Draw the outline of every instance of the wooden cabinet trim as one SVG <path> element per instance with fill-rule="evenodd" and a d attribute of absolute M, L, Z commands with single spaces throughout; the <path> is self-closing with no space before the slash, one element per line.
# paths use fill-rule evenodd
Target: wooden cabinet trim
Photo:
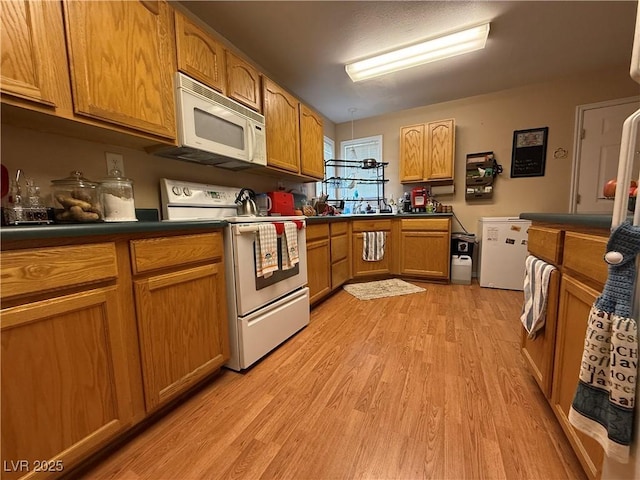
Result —
<path fill-rule="evenodd" d="M 34 249 L 5 251 L 1 252 L 2 266 L 2 285 L 1 294 L 3 299 L 52 290 L 115 279 L 118 274 L 115 246 L 112 242 L 86 245 L 38 248 Z"/>

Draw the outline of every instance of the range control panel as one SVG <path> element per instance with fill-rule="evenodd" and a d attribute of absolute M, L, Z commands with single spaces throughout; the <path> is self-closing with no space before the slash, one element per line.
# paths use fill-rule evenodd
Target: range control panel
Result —
<path fill-rule="evenodd" d="M 235 207 L 235 201 L 241 189 L 237 187 L 231 187 L 202 184 L 190 182 L 165 179 L 161 179 L 161 194 L 163 206 L 168 205 L 211 207 Z"/>

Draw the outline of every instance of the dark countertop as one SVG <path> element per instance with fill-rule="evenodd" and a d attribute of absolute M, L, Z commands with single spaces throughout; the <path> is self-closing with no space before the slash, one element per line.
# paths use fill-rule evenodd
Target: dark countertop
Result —
<path fill-rule="evenodd" d="M 26 240 L 42 240 L 60 238 L 75 238 L 106 235 L 150 233 L 156 233 L 160 234 L 170 232 L 222 228 L 227 225 L 227 221 L 158 221 L 157 216 L 146 217 L 139 214 L 137 210 L 137 215 L 140 220 L 136 222 L 103 222 L 95 223 L 6 226 L 0 228 L 0 237 L 2 241 L 11 242 Z M 451 217 L 452 213 L 424 214 L 405 214 L 372 214 L 307 217 L 307 224 L 354 220 L 368 220 L 375 219 Z"/>
<path fill-rule="evenodd" d="M 137 222 L 115 222 L 72 224 L 34 225 L 20 226 L 5 226 L 0 229 L 0 236 L 2 241 L 14 241 L 40 239 L 41 240 L 55 238 L 73 238 L 93 236 L 139 233 L 160 233 L 178 231 L 184 231 L 207 228 L 222 228 L 228 224 L 224 221 L 139 221 Z"/>
<path fill-rule="evenodd" d="M 611 228 L 612 214 L 580 214 L 558 213 L 534 213 L 526 212 L 519 215 L 520 218 L 530 220 L 536 222 L 563 224 L 597 228 Z M 628 216 L 628 220 L 632 220 L 632 216 Z"/>
<path fill-rule="evenodd" d="M 400 219 L 413 218 L 433 218 L 452 217 L 453 213 L 402 213 L 398 214 L 384 213 L 382 214 L 357 214 L 328 216 L 313 216 L 306 219 L 308 224 L 331 222 L 339 221 L 356 220 L 387 219 L 395 219 L 402 218 Z"/>

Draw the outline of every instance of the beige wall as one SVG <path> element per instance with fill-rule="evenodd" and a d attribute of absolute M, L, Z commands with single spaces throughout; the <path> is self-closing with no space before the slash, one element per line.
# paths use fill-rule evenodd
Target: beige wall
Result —
<path fill-rule="evenodd" d="M 277 189 L 278 178 L 225 170 L 197 164 L 150 155 L 145 152 L 115 145 L 108 145 L 21 128 L 2 123 L 0 152 L 2 162 L 9 170 L 11 175 L 15 175 L 16 169 L 21 168 L 29 176 L 34 178 L 46 196 L 50 193 L 50 180 L 67 177 L 72 170 L 81 170 L 86 178 L 97 181 L 106 175 L 105 151 L 123 154 L 126 176 L 134 181 L 134 195 L 137 208 L 161 208 L 159 196 L 159 179 L 164 177 L 174 179 L 204 183 L 252 188 L 259 192 Z M 290 182 L 284 182 L 285 187 L 300 189 L 301 185 Z"/>
<path fill-rule="evenodd" d="M 384 160 L 390 163 L 386 173 L 390 180 L 385 191 L 397 197 L 412 186 L 401 186 L 398 180 L 399 129 L 405 125 L 452 117 L 456 119 L 456 172 L 455 195 L 438 195 L 439 200 L 454 207 L 454 211 L 469 232 L 475 232 L 478 218 L 484 216 L 516 215 L 525 211 L 548 212 L 568 212 L 576 105 L 638 95 L 638 87 L 629 78 L 625 68 L 613 71 L 606 71 L 584 77 L 567 79 L 398 112 L 354 122 L 354 136 L 359 137 L 383 134 Z M 80 169 L 88 179 L 97 180 L 106 174 L 104 151 L 124 154 L 125 174 L 133 180 L 137 208 L 160 208 L 158 181 L 163 177 L 215 184 L 252 187 L 258 191 L 268 191 L 276 188 L 278 179 L 246 173 L 240 173 L 149 155 L 144 152 L 115 145 L 108 145 L 2 124 L 0 152 L 2 161 L 14 175 L 17 168 L 21 168 L 41 186 L 44 194 L 48 194 L 50 180 L 66 177 L 72 170 Z M 549 126 L 547 161 L 544 177 L 509 179 L 509 173 L 513 130 Z M 505 171 L 496 181 L 494 197 L 491 201 L 464 202 L 464 165 L 466 153 L 492 150 Z M 350 122 L 335 126 L 326 121 L 325 134 L 336 139 L 337 149 L 341 140 L 352 138 Z M 552 152 L 561 147 L 569 152 L 567 158 L 554 160 Z M 300 184 L 285 182 L 286 188 L 303 188 Z M 456 223 L 454 231 L 461 230 Z"/>
<path fill-rule="evenodd" d="M 396 197 L 411 189 L 413 185 L 401 185 L 398 180 L 399 132 L 402 126 L 454 117 L 456 122 L 455 169 L 455 194 L 435 196 L 441 203 L 453 205 L 454 212 L 469 232 L 476 232 L 478 218 L 485 216 L 516 216 L 523 212 L 568 212 L 573 152 L 575 113 L 578 105 L 639 95 L 638 85 L 631 81 L 627 66 L 619 69 L 595 72 L 589 75 L 561 79 L 556 81 L 407 110 L 354 122 L 354 138 L 383 134 L 383 161 L 390 162 L 385 174 L 390 180 L 385 189 L 388 198 L 392 193 Z M 545 175 L 540 177 L 510 179 L 510 171 L 513 130 L 549 126 Z M 491 200 L 465 201 L 465 160 L 468 153 L 493 151 L 499 164 L 503 166 L 505 172 L 496 179 L 494 195 Z M 351 139 L 351 122 L 336 125 L 336 151 L 341 141 Z M 568 152 L 567 158 L 555 159 L 553 153 L 560 147 Z M 454 221 L 453 231 L 461 231 L 460 226 Z"/>

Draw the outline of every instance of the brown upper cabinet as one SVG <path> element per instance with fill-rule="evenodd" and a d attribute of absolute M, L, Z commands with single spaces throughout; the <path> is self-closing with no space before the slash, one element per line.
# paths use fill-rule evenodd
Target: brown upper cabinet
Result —
<path fill-rule="evenodd" d="M 300 104 L 300 124 L 301 162 L 300 169 L 302 174 L 320 180 L 324 179 L 323 122 L 322 117 L 309 108 L 305 104 Z"/>
<path fill-rule="evenodd" d="M 258 70 L 238 56 L 227 50 L 226 52 L 227 90 L 227 96 L 259 112 L 262 112 L 262 93 L 261 76 Z"/>
<path fill-rule="evenodd" d="M 402 127 L 400 133 L 400 181 L 404 183 L 436 181 L 453 181 L 454 171 L 455 121 L 452 119 L 444 120 Z"/>
<path fill-rule="evenodd" d="M 223 46 L 208 33 L 182 14 L 176 10 L 175 17 L 177 59 L 178 69 L 193 78 L 224 94 L 225 90 L 225 58 Z"/>
<path fill-rule="evenodd" d="M 64 53 L 60 4 L 49 2 L 12 1 L 1 3 L 1 40 L 2 44 L 1 83 L 2 92 L 10 94 L 49 107 L 55 107 L 59 103 L 55 86 L 56 51 Z M 49 20 L 52 31 L 46 29 Z M 62 65 L 66 65 L 66 59 L 63 55 Z M 51 17 L 58 17 L 57 24 Z M 56 38 L 55 26 L 59 37 Z"/>
<path fill-rule="evenodd" d="M 175 110 L 172 74 L 175 70 L 173 13 L 166 1 L 125 1 L 91 2 L 65 1 L 63 5 L 65 14 L 67 41 L 71 67 L 71 82 L 76 113 L 131 128 L 169 138 L 175 138 Z"/>
<path fill-rule="evenodd" d="M 263 113 L 265 117 L 267 150 L 267 166 L 297 174 L 300 174 L 300 139 L 299 116 L 298 112 L 299 104 L 298 100 L 268 78 L 263 76 L 263 93 L 264 109 Z"/>

